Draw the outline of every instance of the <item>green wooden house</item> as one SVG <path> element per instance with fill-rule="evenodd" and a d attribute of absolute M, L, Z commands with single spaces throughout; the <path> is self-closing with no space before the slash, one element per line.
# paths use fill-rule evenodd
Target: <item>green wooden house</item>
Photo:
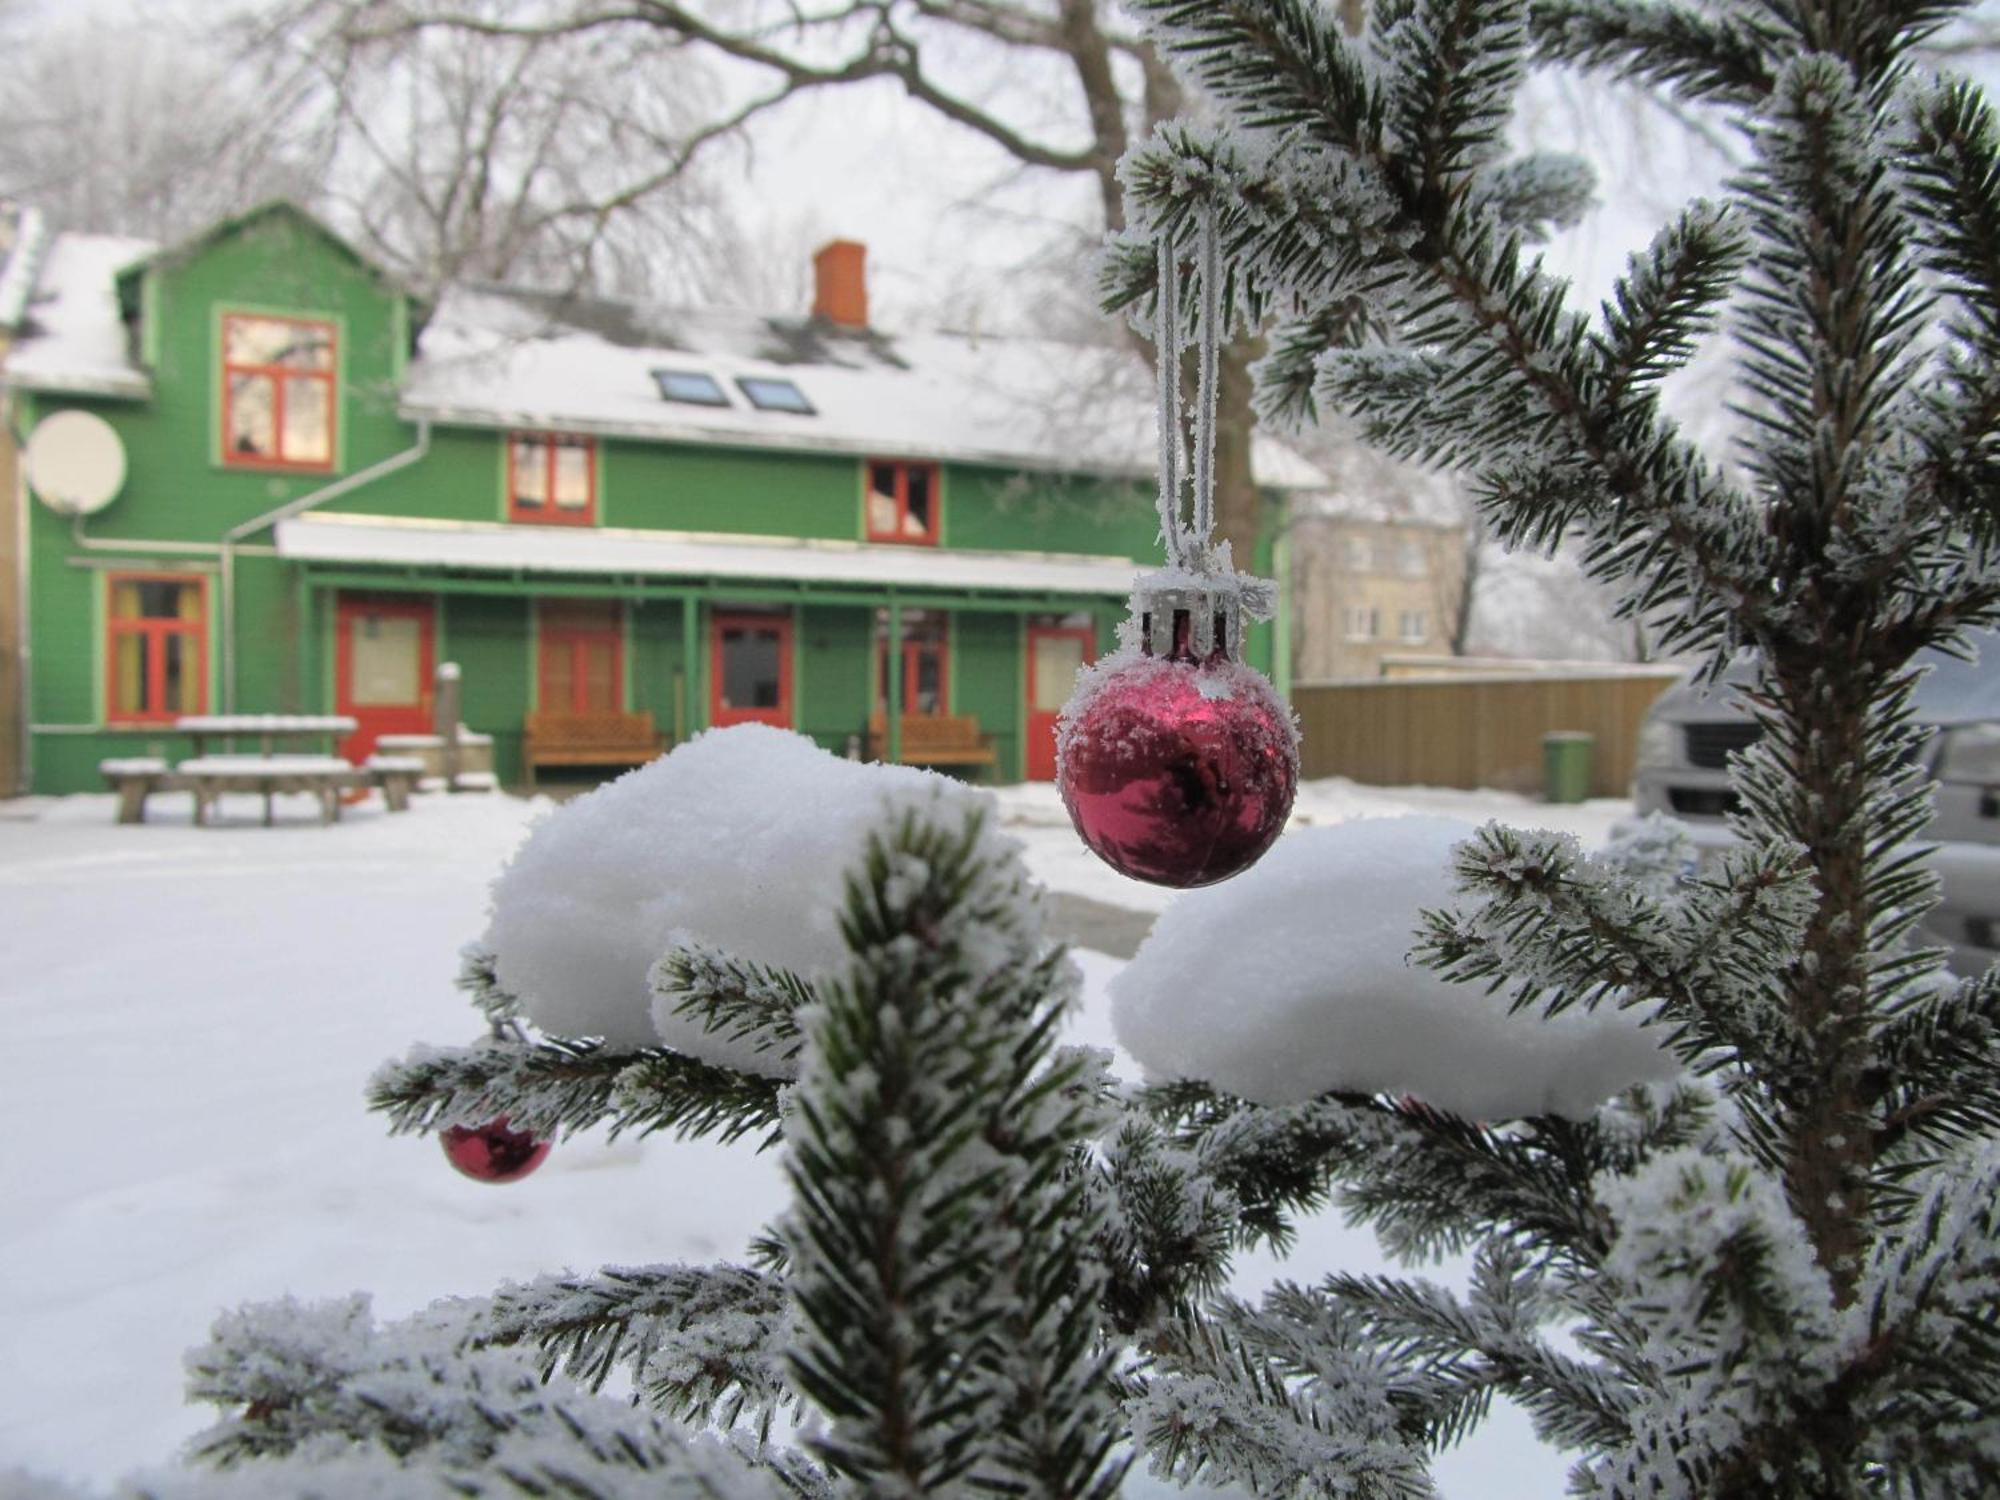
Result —
<path fill-rule="evenodd" d="M 101 757 L 177 753 L 173 720 L 187 713 L 349 713 L 363 728 L 343 750 L 358 756 L 381 734 L 429 729 L 435 665 L 459 663 L 465 723 L 492 736 L 502 779 L 518 778 L 524 725 L 535 712 L 649 712 L 670 743 L 712 725 L 753 720 L 793 727 L 832 749 L 899 747 L 903 714 L 976 718 L 1002 780 L 1052 775 L 1052 722 L 1079 664 L 1109 646 L 1133 572 L 1154 556 L 1149 398 L 1131 361 L 1107 350 L 967 335 L 890 335 L 868 326 L 862 246 L 837 241 L 818 255 L 814 313 L 788 318 L 610 302 L 498 287 L 464 288 L 426 307 L 300 209 L 275 203 L 170 249 L 100 236 L 59 236 L 38 250 L 0 376 L 17 436 L 66 409 L 96 413 L 123 445 L 127 478 L 111 503 L 84 518 L 59 513 L 21 484 L 8 601 L 20 621 L 18 729 L 26 788 L 49 794 L 96 788 Z M 1274 511 L 1286 490 L 1322 484 L 1317 472 L 1275 445 L 1258 453 Z M 1266 630 L 1247 644 L 1252 659 L 1273 667 Z"/>

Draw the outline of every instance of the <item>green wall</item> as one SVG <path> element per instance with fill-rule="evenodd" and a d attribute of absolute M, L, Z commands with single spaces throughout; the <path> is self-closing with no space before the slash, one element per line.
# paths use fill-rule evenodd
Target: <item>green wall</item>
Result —
<path fill-rule="evenodd" d="M 799 608 L 794 620 L 796 727 L 836 754 L 843 752 L 851 735 L 864 735 L 871 709 L 872 653 L 872 609 L 848 606 L 808 606 Z"/>

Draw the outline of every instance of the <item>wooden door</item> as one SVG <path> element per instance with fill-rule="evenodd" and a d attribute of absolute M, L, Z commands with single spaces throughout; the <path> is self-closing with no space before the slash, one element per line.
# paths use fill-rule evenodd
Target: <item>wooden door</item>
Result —
<path fill-rule="evenodd" d="M 357 732 L 340 743 L 339 754 L 358 764 L 367 758 L 381 734 L 432 733 L 435 613 L 431 600 L 341 595 L 337 604 L 336 653 L 336 709 L 360 722 Z"/>
<path fill-rule="evenodd" d="M 538 623 L 538 708 L 544 712 L 621 712 L 624 707 L 623 631 L 618 605 L 594 602 L 547 601 L 540 605 Z"/>
<path fill-rule="evenodd" d="M 757 721 L 783 728 L 792 728 L 792 622 L 788 615 L 717 610 L 711 619 L 710 723 L 716 726 Z"/>
<path fill-rule="evenodd" d="M 1027 725 L 1026 772 L 1030 780 L 1054 780 L 1056 775 L 1056 722 L 1058 713 L 1070 697 L 1080 670 L 1094 659 L 1095 635 L 1091 626 L 1053 626 L 1031 625 L 1026 632 Z"/>

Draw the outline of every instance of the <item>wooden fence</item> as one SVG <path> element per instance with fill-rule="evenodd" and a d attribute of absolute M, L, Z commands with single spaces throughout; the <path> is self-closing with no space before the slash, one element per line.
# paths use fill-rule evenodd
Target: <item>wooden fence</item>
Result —
<path fill-rule="evenodd" d="M 1556 731 L 1586 732 L 1595 738 L 1591 796 L 1616 797 L 1628 794 L 1635 761 L 1637 733 L 1646 710 L 1679 676 L 1677 669 L 1667 667 L 1613 672 L 1377 680 L 1294 686 L 1292 697 L 1302 729 L 1302 774 L 1307 777 L 1341 776 L 1375 785 L 1425 785 L 1540 793 L 1543 783 L 1543 736 Z"/>

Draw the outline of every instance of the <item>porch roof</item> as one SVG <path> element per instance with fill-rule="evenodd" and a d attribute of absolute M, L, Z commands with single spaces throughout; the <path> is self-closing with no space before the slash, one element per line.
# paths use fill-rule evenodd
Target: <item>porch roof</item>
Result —
<path fill-rule="evenodd" d="M 322 511 L 289 519 L 275 527 L 278 555 L 299 562 L 456 569 L 523 574 L 754 580 L 1052 595 L 1125 597 L 1142 567 L 1131 559 L 1110 556 L 978 551 L 829 540 L 608 528 L 577 529 L 415 519 Z"/>

